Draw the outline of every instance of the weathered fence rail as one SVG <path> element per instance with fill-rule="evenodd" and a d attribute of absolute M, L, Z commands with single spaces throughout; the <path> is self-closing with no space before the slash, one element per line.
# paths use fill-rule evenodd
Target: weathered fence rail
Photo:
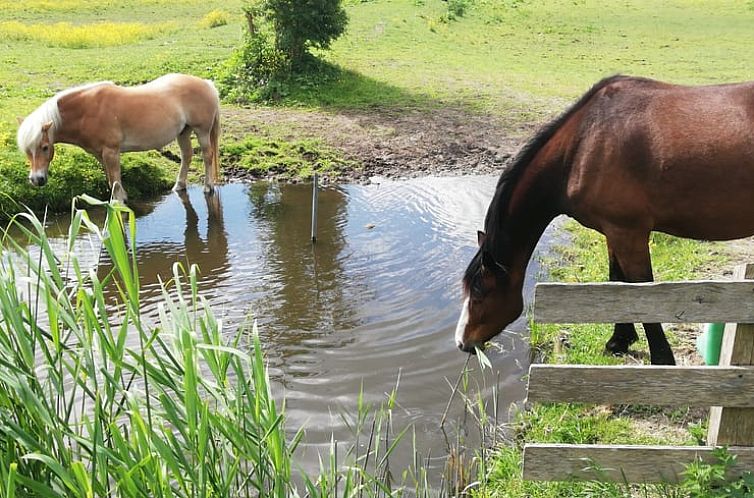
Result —
<path fill-rule="evenodd" d="M 731 477 L 754 468 L 754 329 L 754 265 L 744 265 L 736 269 L 733 281 L 714 281 L 636 284 L 614 283 L 588 284 L 539 284 L 535 290 L 534 321 L 541 323 L 650 323 L 727 322 L 719 367 L 532 365 L 529 372 L 528 401 L 576 403 L 711 406 L 707 447 L 540 444 L 526 444 L 524 451 L 524 478 L 528 480 L 561 480 L 578 479 L 627 482 L 677 482 L 687 464 L 699 459 L 709 461 L 716 445 L 730 445 L 729 451 L 738 456 Z"/>

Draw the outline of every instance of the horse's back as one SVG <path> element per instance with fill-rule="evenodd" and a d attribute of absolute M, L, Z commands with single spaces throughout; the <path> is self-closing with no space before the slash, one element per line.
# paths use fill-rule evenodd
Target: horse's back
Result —
<path fill-rule="evenodd" d="M 98 128 L 97 133 L 107 133 L 109 142 L 118 142 L 118 148 L 124 152 L 160 148 L 172 141 L 187 127 L 206 132 L 210 131 L 219 113 L 219 101 L 216 90 L 211 82 L 194 76 L 179 74 L 169 74 L 142 85 L 131 87 L 124 87 L 109 85 L 93 89 L 86 97 L 91 108 L 100 109 L 90 128 Z"/>
<path fill-rule="evenodd" d="M 674 85 L 643 79 L 625 78 L 609 84 L 596 93 L 584 112 L 568 185 L 568 199 L 574 210 L 588 213 L 593 225 L 643 223 L 649 228 L 689 237 L 715 239 L 735 238 L 754 233 L 754 201 L 751 193 L 754 187 L 754 83 L 694 87 Z"/>

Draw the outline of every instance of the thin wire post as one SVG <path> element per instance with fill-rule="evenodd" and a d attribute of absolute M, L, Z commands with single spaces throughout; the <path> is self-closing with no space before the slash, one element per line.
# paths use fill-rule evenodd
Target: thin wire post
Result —
<path fill-rule="evenodd" d="M 312 243 L 316 243 L 317 233 L 317 224 L 318 202 L 318 176 L 315 171 L 313 175 L 312 196 L 312 212 L 311 231 L 311 235 Z"/>

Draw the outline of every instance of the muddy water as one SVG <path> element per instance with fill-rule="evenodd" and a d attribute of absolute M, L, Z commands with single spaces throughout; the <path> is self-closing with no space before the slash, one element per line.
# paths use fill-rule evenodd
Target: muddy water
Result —
<path fill-rule="evenodd" d="M 306 467 L 317 468 L 317 450 L 325 449 L 332 438 L 348 442 L 351 436 L 339 413 L 355 411 L 356 399 L 362 385 L 366 400 L 379 403 L 401 378 L 394 427 L 415 423 L 419 449 L 440 458 L 446 447 L 438 429 L 453 383 L 467 358 L 454 346 L 453 335 L 460 304 L 459 278 L 475 250 L 476 230 L 480 228 L 497 179 L 490 177 L 428 178 L 363 186 L 342 186 L 323 189 L 320 194 L 318 243 L 310 242 L 311 186 L 256 183 L 223 185 L 216 197 L 206 198 L 198 187 L 190 189 L 187 195 L 171 194 L 137 207 L 138 253 L 147 313 L 155 315 L 159 291 L 158 276 L 168 280 L 174 261 L 197 263 L 202 271 L 201 289 L 229 330 L 256 317 L 278 392 L 287 399 L 287 412 L 291 427 L 307 426 L 303 455 Z M 496 339 L 498 346 L 488 352 L 494 370 L 485 374 L 488 388 L 499 382 L 501 417 L 506 418 L 508 406 L 525 397 L 521 378 L 528 364 L 528 349 L 522 336 L 525 326 L 521 320 Z M 448 426 L 456 430 L 463 410 L 458 401 L 451 408 Z M 527 293 L 538 270 L 535 262 L 529 270 Z M 57 230 L 66 231 L 64 218 L 53 223 Z"/>

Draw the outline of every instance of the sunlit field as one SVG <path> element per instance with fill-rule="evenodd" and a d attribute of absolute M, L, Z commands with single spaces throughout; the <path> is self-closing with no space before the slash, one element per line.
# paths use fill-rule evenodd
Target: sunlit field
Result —
<path fill-rule="evenodd" d="M 0 39 L 18 41 L 33 41 L 40 42 L 49 47 L 76 48 L 97 48 L 129 44 L 141 40 L 149 40 L 160 34 L 164 34 L 176 29 L 176 24 L 171 22 L 151 24 L 137 23 L 121 23 L 105 22 L 89 24 L 75 25 L 65 22 L 50 24 L 26 24 L 16 21 L 0 22 Z"/>

